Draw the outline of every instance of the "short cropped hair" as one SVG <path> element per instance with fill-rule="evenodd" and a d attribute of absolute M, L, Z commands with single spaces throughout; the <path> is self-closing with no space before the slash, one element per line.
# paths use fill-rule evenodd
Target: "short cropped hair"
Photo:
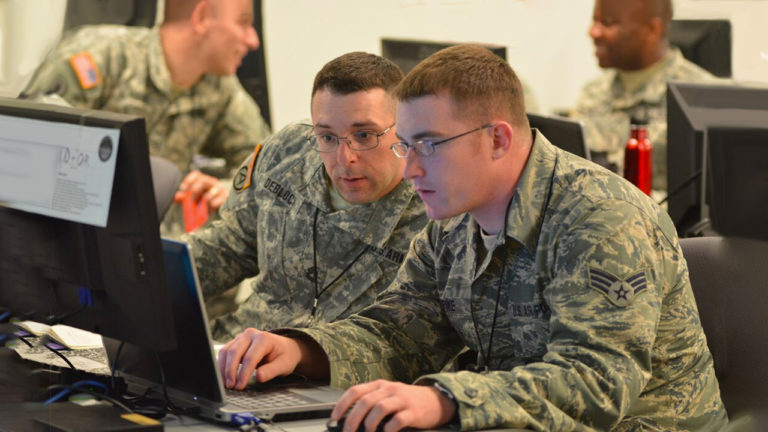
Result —
<path fill-rule="evenodd" d="M 507 62 L 482 46 L 473 44 L 462 44 L 443 49 L 426 58 L 411 70 L 395 90 L 394 95 L 400 101 L 406 101 L 420 97 L 448 93 L 452 98 L 457 116 L 480 121 L 487 121 L 491 116 L 501 115 L 514 126 L 527 129 L 528 125 L 521 82 Z"/>
<path fill-rule="evenodd" d="M 164 18 L 164 22 L 169 23 L 179 22 L 189 20 L 194 9 L 201 0 L 166 0 L 165 3 Z"/>
<path fill-rule="evenodd" d="M 650 0 L 648 6 L 648 12 L 651 17 L 658 17 L 666 23 L 670 22 L 673 16 L 673 6 L 671 0 Z"/>
<path fill-rule="evenodd" d="M 647 19 L 658 18 L 662 21 L 665 35 L 673 16 L 673 6 L 671 0 L 645 0 L 645 11 Z"/>
<path fill-rule="evenodd" d="M 401 69 L 391 61 L 380 56 L 362 52 L 351 52 L 338 57 L 325 64 L 321 70 L 316 74 L 312 90 L 313 97 L 317 92 L 326 88 L 337 94 L 344 95 L 376 88 L 381 88 L 391 93 L 404 76 Z"/>

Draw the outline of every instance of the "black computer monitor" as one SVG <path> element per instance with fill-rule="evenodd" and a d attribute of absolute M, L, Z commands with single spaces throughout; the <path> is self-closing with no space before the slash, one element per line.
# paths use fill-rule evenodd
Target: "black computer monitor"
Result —
<path fill-rule="evenodd" d="M 390 60 L 394 63 L 406 74 L 416 65 L 431 55 L 440 50 L 457 44 L 456 43 L 436 41 L 399 39 L 381 38 L 381 44 L 382 56 Z M 505 46 L 497 45 L 483 45 L 488 49 L 495 54 L 506 61 L 507 57 L 507 50 Z"/>
<path fill-rule="evenodd" d="M 727 20 L 673 20 L 668 30 L 668 37 L 670 44 L 679 47 L 683 55 L 689 60 L 707 70 L 714 75 L 720 77 L 731 77 L 731 54 L 732 48 L 731 23 Z"/>
<path fill-rule="evenodd" d="M 758 239 L 768 239 L 768 123 L 760 127 L 709 127 L 707 131 L 709 151 L 709 175 L 711 182 L 709 216 L 713 229 L 722 235 Z"/>
<path fill-rule="evenodd" d="M 710 217 L 709 205 L 712 177 L 707 173 L 708 143 L 708 132 L 711 128 L 720 126 L 739 129 L 762 128 L 768 127 L 768 88 L 755 88 L 732 85 L 716 85 L 681 83 L 668 83 L 667 100 L 667 146 L 668 212 L 681 236 L 696 235 L 701 227 Z"/>
<path fill-rule="evenodd" d="M 545 137 L 556 146 L 569 152 L 591 161 L 590 153 L 583 134 L 581 123 L 572 119 L 556 116 L 527 113 L 529 121 L 531 127 L 540 130 Z"/>
<path fill-rule="evenodd" d="M 142 118 L 100 111 L 85 110 L 0 98 L 0 114 L 20 131 L 21 136 L 33 135 L 34 120 L 49 122 L 48 129 L 54 131 L 75 125 L 120 130 L 109 208 L 106 212 L 106 226 L 102 226 L 0 206 L 0 306 L 8 308 L 18 317 L 44 322 L 66 324 L 145 347 L 158 350 L 174 348 L 175 340 L 170 297 L 166 284 L 160 240 L 158 218 L 154 196 L 145 123 Z M 22 140 L 21 144 L 30 149 L 41 144 Z M 69 184 L 69 192 L 77 196 L 78 186 Z M 66 199 L 91 199 L 85 194 L 80 197 L 65 196 Z M 11 191 L 4 191 L 0 197 L 12 195 Z M 40 163 L 40 170 L 52 169 Z"/>

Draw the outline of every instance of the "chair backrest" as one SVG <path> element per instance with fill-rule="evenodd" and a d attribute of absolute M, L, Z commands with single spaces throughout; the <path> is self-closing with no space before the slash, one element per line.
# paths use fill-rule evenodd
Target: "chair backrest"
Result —
<path fill-rule="evenodd" d="M 181 173 L 177 167 L 169 161 L 163 158 L 155 156 L 150 156 L 150 165 L 152 176 L 158 215 L 158 220 L 161 221 L 170 206 L 173 202 L 174 195 L 181 181 Z"/>
<path fill-rule="evenodd" d="M 688 266 L 691 283 L 710 350 L 712 354 L 724 404 L 731 417 L 737 416 L 741 413 L 765 409 L 768 405 L 768 285 L 768 242 L 725 237 L 681 238 L 680 243 Z"/>

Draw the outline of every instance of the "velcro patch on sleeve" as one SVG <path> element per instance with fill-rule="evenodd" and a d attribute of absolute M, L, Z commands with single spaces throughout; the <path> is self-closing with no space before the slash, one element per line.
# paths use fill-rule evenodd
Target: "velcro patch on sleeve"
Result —
<path fill-rule="evenodd" d="M 623 278 L 618 277 L 604 270 L 599 269 L 589 266 L 589 283 L 590 287 L 600 292 L 613 304 L 620 307 L 625 307 L 632 303 L 637 296 L 643 291 L 647 289 L 647 280 L 645 270 L 636 271 Z"/>
<path fill-rule="evenodd" d="M 258 155 L 261 149 L 262 145 L 260 142 L 254 149 L 253 156 L 249 164 L 240 168 L 233 178 L 233 189 L 239 192 L 244 190 L 250 187 L 252 179 L 253 172 Z"/>
<path fill-rule="evenodd" d="M 88 52 L 81 52 L 70 57 L 69 61 L 77 77 L 82 89 L 87 90 L 91 89 L 101 84 L 102 80 L 100 74 L 91 54 Z"/>

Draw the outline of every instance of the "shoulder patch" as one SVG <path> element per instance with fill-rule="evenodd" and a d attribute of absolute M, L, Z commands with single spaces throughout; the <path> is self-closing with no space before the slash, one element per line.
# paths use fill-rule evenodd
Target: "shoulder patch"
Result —
<path fill-rule="evenodd" d="M 101 84 L 102 80 L 100 74 L 91 54 L 88 52 L 81 52 L 69 58 L 69 61 L 77 77 L 81 87 L 85 90 L 91 89 Z"/>
<path fill-rule="evenodd" d="M 253 170 L 255 166 L 256 161 L 262 145 L 260 142 L 254 149 L 253 155 L 249 164 L 240 168 L 235 175 L 233 179 L 233 189 L 240 192 L 250 187 L 252 178 Z"/>
<path fill-rule="evenodd" d="M 600 292 L 613 304 L 620 307 L 625 307 L 632 303 L 637 296 L 643 291 L 647 289 L 647 280 L 645 270 L 641 270 L 634 272 L 623 278 L 620 278 L 606 271 L 597 269 L 589 266 L 589 283 L 590 287 Z"/>

